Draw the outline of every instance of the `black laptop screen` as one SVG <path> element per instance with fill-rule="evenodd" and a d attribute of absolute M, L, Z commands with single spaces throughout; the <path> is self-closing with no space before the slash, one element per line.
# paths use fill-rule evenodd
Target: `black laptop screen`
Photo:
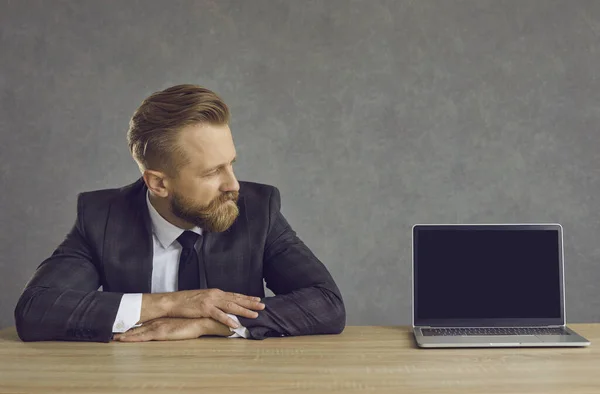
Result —
<path fill-rule="evenodd" d="M 455 227 L 451 229 L 428 229 L 424 227 L 415 232 L 414 246 L 415 270 L 415 320 L 496 319 L 552 319 L 561 318 L 561 246 L 560 233 L 557 229 L 515 230 L 500 228 L 472 229 Z"/>

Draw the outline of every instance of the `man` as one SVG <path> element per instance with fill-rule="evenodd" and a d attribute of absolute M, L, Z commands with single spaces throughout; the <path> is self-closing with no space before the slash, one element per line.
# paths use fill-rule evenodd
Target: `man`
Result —
<path fill-rule="evenodd" d="M 21 296 L 15 310 L 16 328 L 23 341 L 70 340 L 107 342 L 112 339 L 123 341 L 178 340 L 210 336 L 225 336 L 263 339 L 267 337 L 340 333 L 345 325 L 345 310 L 340 292 L 326 268 L 298 238 L 280 211 L 280 195 L 275 187 L 248 182 L 238 182 L 233 171 L 236 153 L 230 129 L 228 107 L 214 92 L 195 85 L 179 85 L 153 94 L 143 101 L 132 117 L 128 134 L 129 148 L 142 173 L 142 178 L 126 187 L 82 193 L 78 196 L 77 217 L 73 228 L 51 256 L 40 265 Z M 263 279 L 276 296 L 264 298 Z"/>

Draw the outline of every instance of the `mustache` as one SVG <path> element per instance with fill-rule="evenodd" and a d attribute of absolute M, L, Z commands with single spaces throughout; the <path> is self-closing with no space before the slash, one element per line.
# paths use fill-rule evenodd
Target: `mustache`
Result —
<path fill-rule="evenodd" d="M 211 209 L 215 209 L 219 207 L 223 204 L 230 201 L 237 202 L 237 201 L 239 197 L 239 192 L 235 191 L 229 191 L 231 192 L 226 192 L 222 194 L 211 202 L 207 208 L 210 210 Z"/>
<path fill-rule="evenodd" d="M 229 191 L 231 192 L 226 192 L 224 193 L 218 198 L 219 202 L 223 203 L 228 201 L 232 201 L 237 202 L 237 201 L 239 197 L 239 192 L 235 191 Z"/>

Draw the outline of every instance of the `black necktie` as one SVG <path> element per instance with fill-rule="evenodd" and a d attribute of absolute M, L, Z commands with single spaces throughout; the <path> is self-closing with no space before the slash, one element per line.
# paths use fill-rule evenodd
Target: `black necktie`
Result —
<path fill-rule="evenodd" d="M 194 246 L 197 240 L 200 235 L 191 231 L 184 231 L 177 239 L 183 249 L 181 253 L 179 261 L 178 282 L 178 290 L 186 290 L 199 289 L 200 287 L 199 272 L 199 262 L 197 253 Z"/>

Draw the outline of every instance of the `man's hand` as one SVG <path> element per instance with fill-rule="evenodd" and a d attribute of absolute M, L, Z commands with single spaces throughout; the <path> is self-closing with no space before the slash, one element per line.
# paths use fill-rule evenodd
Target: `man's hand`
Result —
<path fill-rule="evenodd" d="M 142 310 L 140 322 L 144 322 L 163 317 L 190 318 L 210 318 L 232 328 L 240 327 L 235 321 L 226 315 L 230 314 L 250 318 L 258 317 L 257 311 L 263 310 L 266 306 L 260 302 L 260 298 L 222 291 L 218 289 L 207 289 L 203 290 L 191 290 L 168 293 L 144 294 L 142 298 Z"/>
<path fill-rule="evenodd" d="M 134 328 L 122 334 L 115 334 L 114 341 L 129 342 L 163 341 L 193 339 L 203 336 L 230 336 L 232 333 L 228 327 L 209 318 L 190 319 L 182 318 L 159 318 L 146 323 L 140 327 Z"/>

